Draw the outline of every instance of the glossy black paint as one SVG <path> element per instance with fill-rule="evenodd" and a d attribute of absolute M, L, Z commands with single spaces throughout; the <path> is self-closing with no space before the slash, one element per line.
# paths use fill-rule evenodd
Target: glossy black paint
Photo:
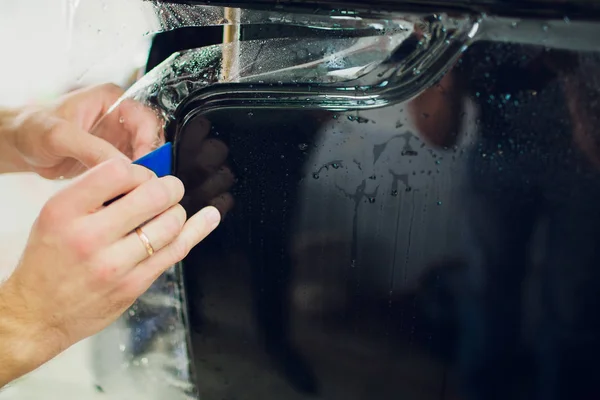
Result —
<path fill-rule="evenodd" d="M 479 42 L 471 46 L 452 70 L 441 81 L 412 101 L 358 114 L 309 110 L 227 109 L 204 113 L 184 103 L 173 138 L 177 139 L 177 173 L 187 187 L 186 208 L 190 214 L 210 203 L 226 213 L 222 226 L 192 252 L 184 262 L 198 385 L 201 399 L 357 399 L 488 399 L 599 399 L 600 317 L 600 138 L 600 58 L 598 54 L 548 50 L 542 45 Z"/>

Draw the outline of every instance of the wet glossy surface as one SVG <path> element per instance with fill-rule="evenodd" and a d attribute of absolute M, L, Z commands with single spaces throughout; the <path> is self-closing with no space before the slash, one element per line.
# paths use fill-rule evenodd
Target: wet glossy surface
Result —
<path fill-rule="evenodd" d="M 180 3 L 184 4 L 265 9 L 263 10 L 282 9 L 289 11 L 299 11 L 309 14 L 323 13 L 330 14 L 343 13 L 356 10 L 366 11 L 373 13 L 392 11 L 424 11 L 445 12 L 470 10 L 474 13 L 484 13 L 492 15 L 525 15 L 536 17 L 556 17 L 561 18 L 565 15 L 587 18 L 598 17 L 600 3 L 596 0 L 573 0 L 569 1 L 559 0 L 462 0 L 440 1 L 405 0 L 154 0 L 158 3 Z"/>
<path fill-rule="evenodd" d="M 117 323 L 98 336 L 95 370 L 99 386 L 110 399 L 323 399 L 476 399 L 599 399 L 596 387 L 598 340 L 596 269 L 600 189 L 598 141 L 598 24 L 561 17 L 552 21 L 507 19 L 494 16 L 396 13 L 385 19 L 276 13 L 252 10 L 239 13 L 243 41 L 176 53 L 134 85 L 93 132 L 102 138 L 114 131 L 110 121 L 132 125 L 124 113 L 129 106 L 150 112 L 144 126 L 175 142 L 175 172 L 186 184 L 184 204 L 190 214 L 211 203 L 225 214 L 221 227 L 180 265 L 165 273 Z M 176 6 L 159 10 L 164 28 L 214 25 L 223 10 Z M 211 43 L 198 41 L 193 29 L 155 41 L 150 67 L 173 52 Z"/>
<path fill-rule="evenodd" d="M 600 63 L 596 54 L 549 51 L 542 46 L 479 42 L 470 47 L 442 81 L 411 101 L 369 111 L 341 113 L 308 110 L 230 109 L 212 111 L 192 117 L 178 132 L 177 172 L 187 186 L 186 206 L 190 212 L 211 203 L 228 212 L 220 229 L 185 260 L 184 265 L 196 375 L 202 400 L 233 399 L 585 399 L 600 398 L 598 358 L 600 351 L 600 273 L 597 265 L 600 248 L 600 191 L 598 122 Z"/>

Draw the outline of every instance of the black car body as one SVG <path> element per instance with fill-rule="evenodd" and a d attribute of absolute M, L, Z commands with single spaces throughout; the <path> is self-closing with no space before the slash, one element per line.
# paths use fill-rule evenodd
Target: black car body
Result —
<path fill-rule="evenodd" d="M 211 203 L 225 214 L 219 229 L 155 284 L 119 322 L 97 337 L 99 355 L 96 365 L 98 384 L 106 394 L 133 399 L 273 400 L 512 399 L 599 399 L 600 315 L 600 48 L 600 3 L 591 1 L 323 1 L 209 1 L 154 2 L 167 30 L 155 37 L 148 64 L 149 73 L 126 95 L 156 110 L 164 120 L 164 137 L 175 144 L 175 172 L 186 184 L 185 206 L 190 214 Z M 223 13 L 221 22 L 202 23 L 205 6 Z"/>

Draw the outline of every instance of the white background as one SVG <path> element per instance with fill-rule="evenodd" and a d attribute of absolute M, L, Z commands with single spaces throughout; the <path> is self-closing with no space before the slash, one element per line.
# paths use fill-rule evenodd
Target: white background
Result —
<path fill-rule="evenodd" d="M 111 81 L 123 85 L 135 70 L 144 64 L 149 44 L 149 36 L 143 36 L 149 29 L 148 17 L 140 14 L 133 2 L 123 0 L 54 0 L 0 0 L 0 107 L 14 107 L 33 102 L 49 100 L 74 86 Z M 14 267 L 26 242 L 29 229 L 45 201 L 59 188 L 60 184 L 44 180 L 32 175 L 20 174 L 0 176 L 0 280 L 7 276 Z M 105 397 L 96 395 L 87 362 L 89 355 L 84 341 L 49 364 L 13 385 L 0 392 L 0 399 L 36 400 L 59 399 L 85 400 Z M 75 24 L 84 28 L 69 34 L 70 11 L 77 3 L 81 3 Z M 76 81 L 84 71 L 89 71 L 81 81 Z M 104 12 L 98 12 L 99 5 Z"/>

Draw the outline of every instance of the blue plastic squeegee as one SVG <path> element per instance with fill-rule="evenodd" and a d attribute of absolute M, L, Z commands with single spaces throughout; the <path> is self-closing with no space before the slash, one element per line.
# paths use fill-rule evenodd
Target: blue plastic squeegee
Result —
<path fill-rule="evenodd" d="M 172 142 L 167 142 L 167 143 L 148 154 L 133 162 L 133 164 L 141 165 L 151 170 L 160 178 L 172 174 Z"/>
<path fill-rule="evenodd" d="M 133 162 L 133 164 L 139 165 L 147 168 L 155 173 L 159 178 L 172 174 L 172 161 L 173 157 L 172 150 L 172 142 L 167 142 L 167 143 L 146 155 Z M 107 206 L 124 196 L 123 194 L 105 203 L 104 206 Z"/>

